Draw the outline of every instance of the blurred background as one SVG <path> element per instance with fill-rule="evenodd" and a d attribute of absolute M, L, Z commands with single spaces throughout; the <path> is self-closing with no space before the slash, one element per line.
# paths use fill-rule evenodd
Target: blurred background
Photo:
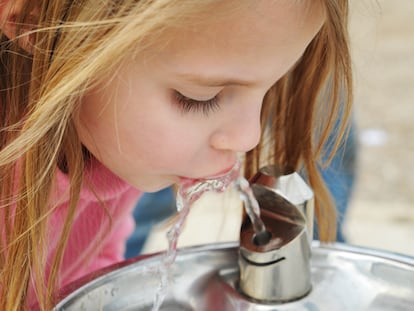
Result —
<path fill-rule="evenodd" d="M 351 14 L 351 36 L 355 75 L 355 114 L 358 130 L 359 152 L 358 174 L 354 192 L 345 222 L 345 230 L 349 243 L 383 249 L 396 252 L 414 255 L 414 101 L 414 0 L 391 1 L 387 0 L 353 0 Z"/>

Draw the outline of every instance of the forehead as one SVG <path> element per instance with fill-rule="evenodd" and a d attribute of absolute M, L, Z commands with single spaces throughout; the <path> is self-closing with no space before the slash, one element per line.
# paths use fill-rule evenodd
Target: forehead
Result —
<path fill-rule="evenodd" d="M 211 70 L 218 67 L 226 68 L 234 72 L 238 75 L 247 75 L 252 73 L 247 70 L 243 72 L 243 68 L 261 68 L 268 65 L 268 59 L 278 60 L 271 66 L 274 71 L 284 70 L 287 64 L 300 57 L 304 49 L 319 29 L 324 20 L 324 11 L 317 1 L 277 1 L 261 0 L 255 1 L 240 1 L 232 8 L 228 3 L 237 3 L 233 1 L 219 1 L 212 12 L 203 11 L 187 19 L 185 23 L 165 32 L 164 36 L 157 46 L 149 51 L 150 57 L 156 56 L 160 63 L 178 67 L 188 63 L 195 72 L 199 67 L 200 71 Z"/>
<path fill-rule="evenodd" d="M 261 29 L 273 26 L 271 30 L 277 33 L 283 32 L 283 26 L 286 26 L 288 22 L 296 28 L 303 27 L 310 18 L 318 19 L 323 18 L 324 12 L 321 1 L 315 0 L 242 0 L 209 1 L 197 2 L 194 9 L 183 10 L 180 15 L 173 20 L 167 23 L 172 27 L 165 33 L 164 40 L 169 41 L 172 37 L 179 36 L 181 33 L 192 34 L 196 37 L 201 34 L 206 35 L 210 32 L 213 37 L 222 31 L 240 36 L 243 32 L 251 32 L 257 29 Z"/>

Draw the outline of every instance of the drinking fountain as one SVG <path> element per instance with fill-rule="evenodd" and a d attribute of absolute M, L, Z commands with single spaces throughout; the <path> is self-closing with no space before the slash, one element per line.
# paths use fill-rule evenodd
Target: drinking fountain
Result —
<path fill-rule="evenodd" d="M 313 226 L 313 192 L 295 171 L 268 165 L 260 170 L 249 183 L 260 207 L 261 218 L 266 227 L 266 232 L 256 233 L 249 217 L 242 222 L 239 242 L 215 244 L 179 249 L 175 262 L 170 268 L 171 281 L 164 301 L 159 310 L 236 311 L 329 311 L 335 310 L 348 311 L 414 311 L 414 257 L 336 243 L 327 245 L 312 240 Z M 67 286 L 59 295 L 59 301 L 53 310 L 145 311 L 152 310 L 154 298 L 159 290 L 161 271 L 158 267 L 163 263 L 163 253 L 156 254 L 140 256 L 112 266 L 85 277 Z"/>
<path fill-rule="evenodd" d="M 268 166 L 261 169 L 251 180 L 251 188 L 260 208 L 260 217 L 266 227 L 267 239 L 258 239 L 249 218 L 242 223 L 240 235 L 240 255 L 239 259 L 240 275 L 240 290 L 246 295 L 259 301 L 274 302 L 284 302 L 298 299 L 306 295 L 311 290 L 311 274 L 310 262 L 313 227 L 306 224 L 313 224 L 313 192 L 297 173 L 293 170 L 287 169 L 280 169 L 275 166 Z"/>

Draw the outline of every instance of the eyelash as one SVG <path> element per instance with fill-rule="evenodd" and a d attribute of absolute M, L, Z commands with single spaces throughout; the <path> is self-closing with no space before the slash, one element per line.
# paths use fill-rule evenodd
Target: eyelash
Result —
<path fill-rule="evenodd" d="M 200 112 L 207 116 L 212 112 L 216 111 L 220 108 L 218 95 L 217 95 L 210 99 L 201 101 L 190 98 L 182 94 L 175 90 L 174 95 L 174 99 L 179 106 L 181 110 L 185 113 L 195 112 L 196 113 Z"/>

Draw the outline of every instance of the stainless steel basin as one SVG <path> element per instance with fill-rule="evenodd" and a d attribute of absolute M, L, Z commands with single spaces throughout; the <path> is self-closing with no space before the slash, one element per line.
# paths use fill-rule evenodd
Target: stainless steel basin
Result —
<path fill-rule="evenodd" d="M 312 288 L 308 295 L 296 301 L 274 304 L 253 301 L 241 294 L 238 289 L 239 270 L 238 266 L 239 249 L 237 244 L 219 244 L 188 248 L 180 250 L 172 270 L 173 280 L 166 298 L 160 310 L 228 311 L 233 310 L 245 311 L 266 310 L 280 311 L 285 310 L 306 311 L 357 311 L 361 310 L 374 311 L 384 311 L 388 310 L 409 311 L 414 310 L 414 258 L 400 255 L 339 244 L 324 246 L 314 243 L 312 247 L 311 268 L 311 278 Z M 162 253 L 149 257 L 141 257 L 101 271 L 101 276 L 92 275 L 68 286 L 63 294 L 64 298 L 56 305 L 55 310 L 98 311 L 122 310 L 126 311 L 151 310 L 153 301 L 159 282 L 159 277 L 153 268 L 161 263 Z"/>

